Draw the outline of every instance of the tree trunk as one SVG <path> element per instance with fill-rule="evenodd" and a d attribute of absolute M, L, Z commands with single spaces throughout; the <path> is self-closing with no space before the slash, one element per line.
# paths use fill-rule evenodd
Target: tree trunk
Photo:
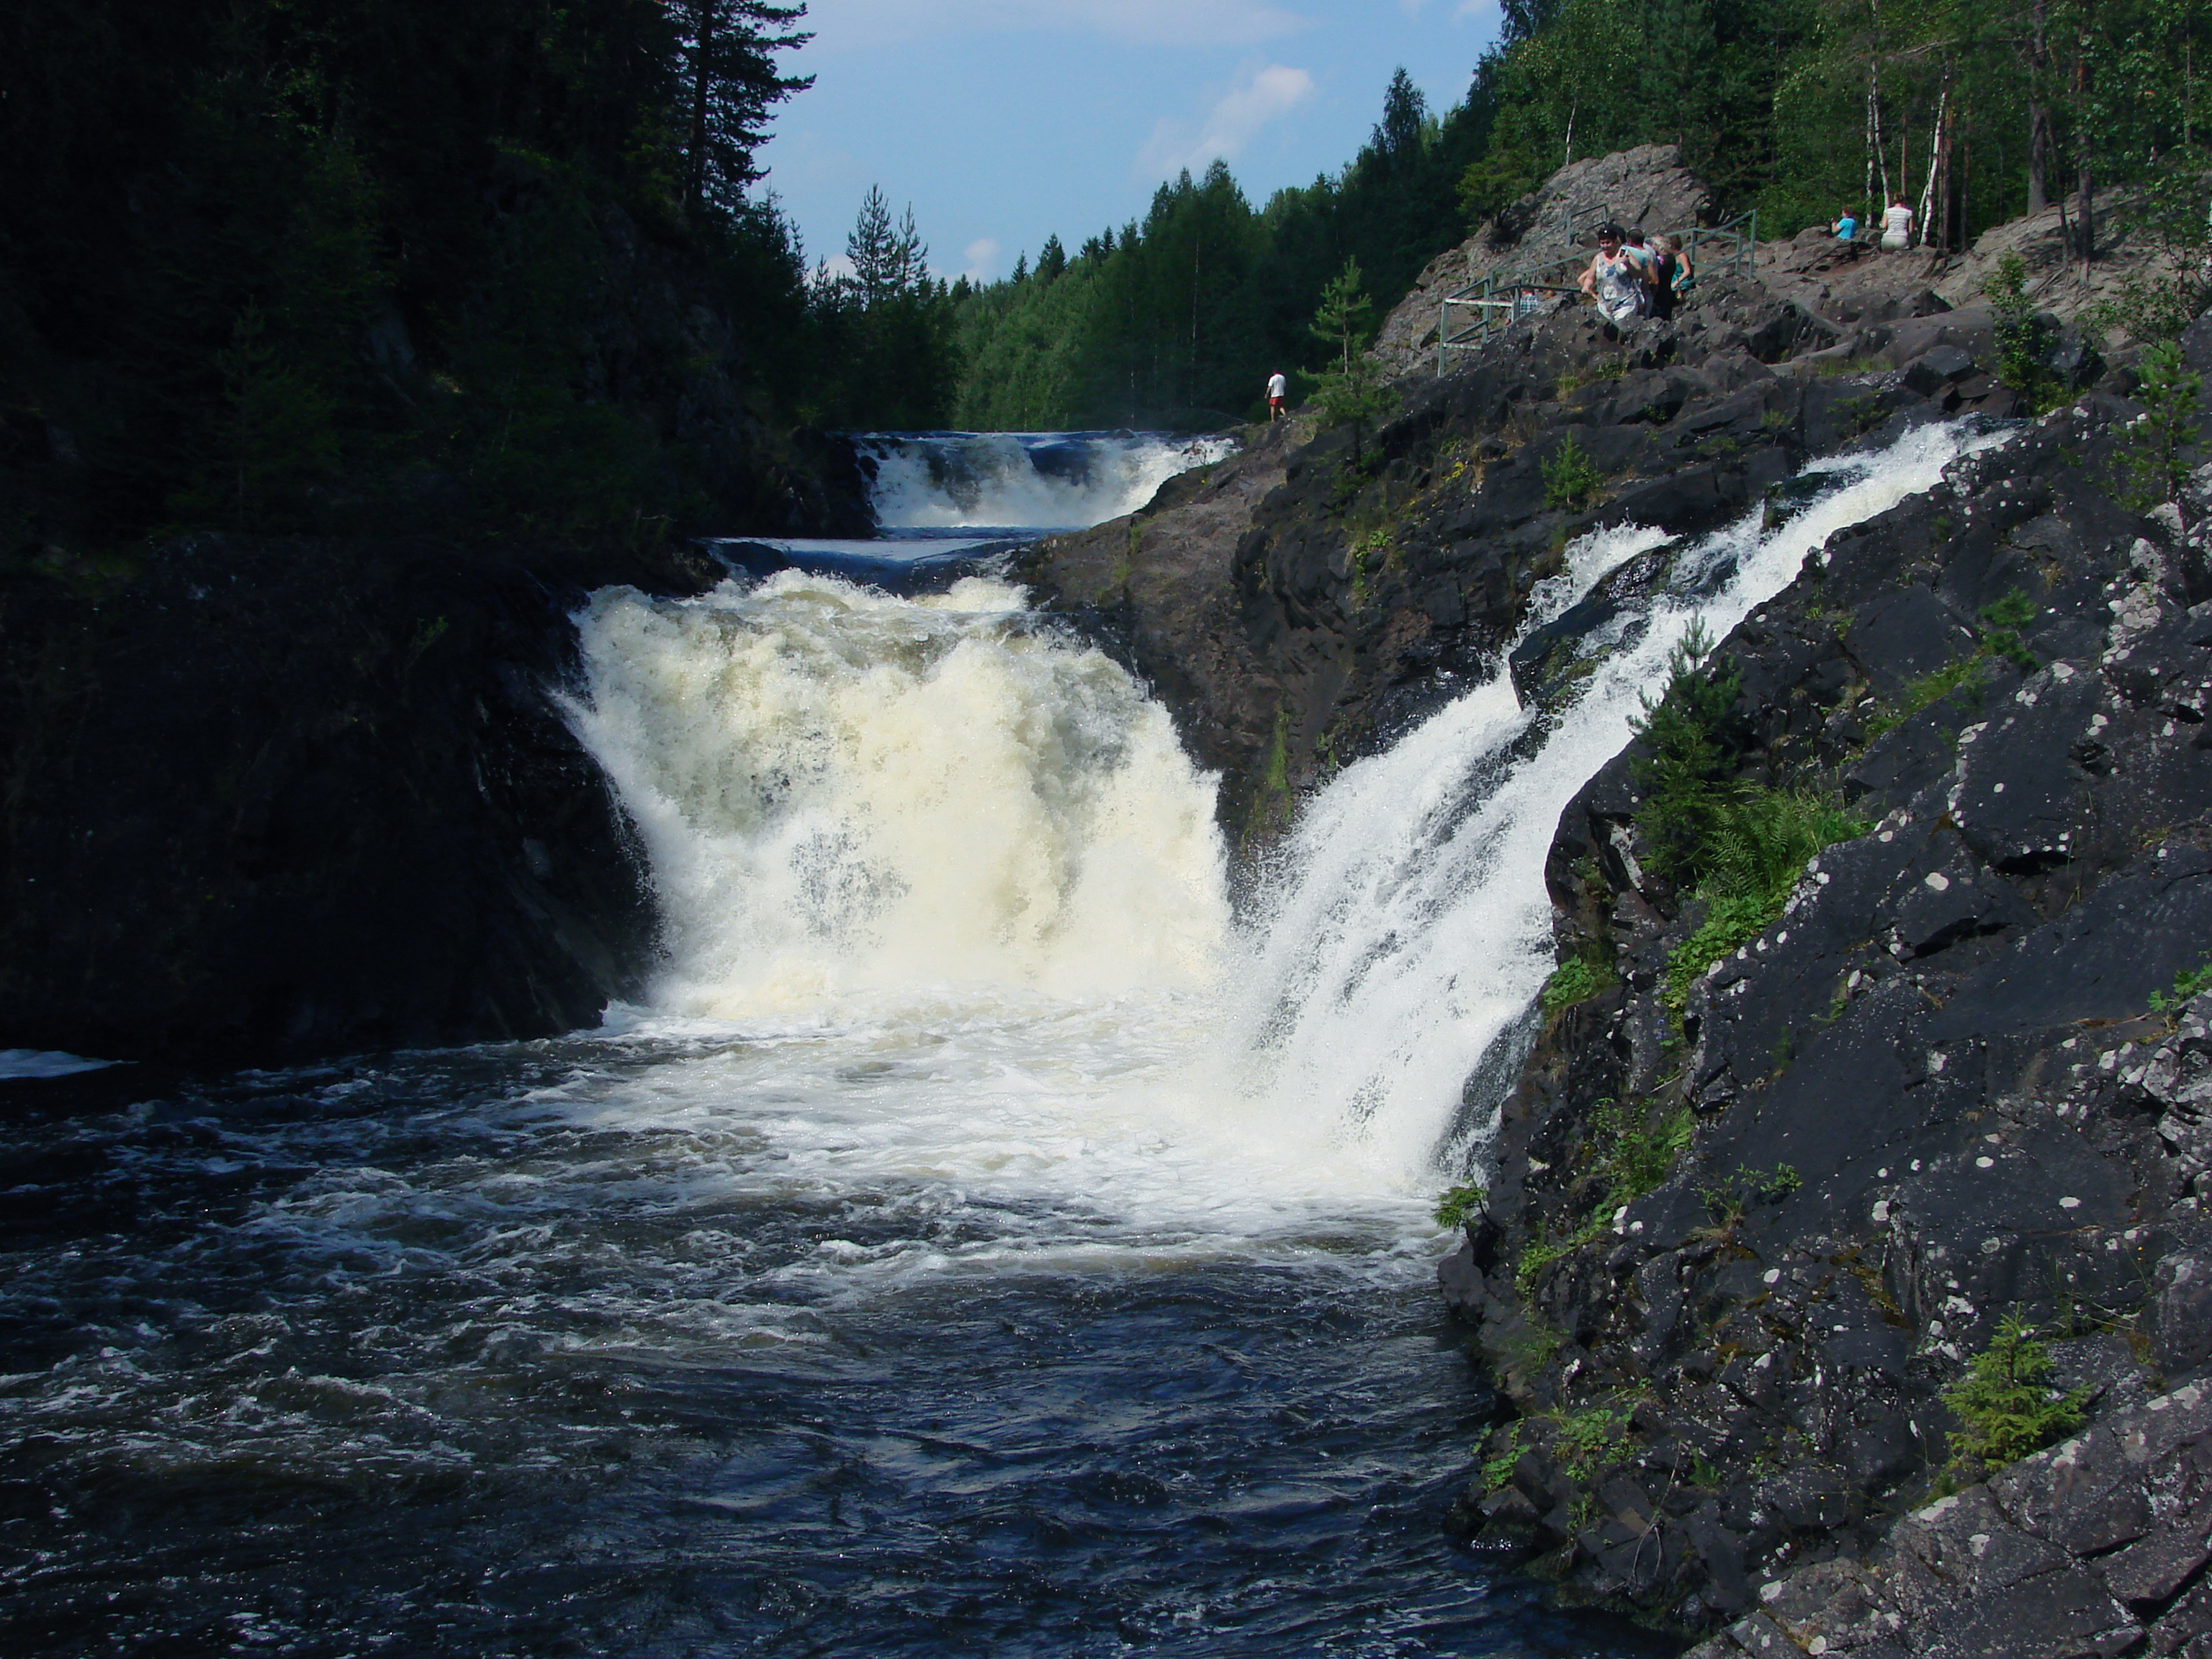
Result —
<path fill-rule="evenodd" d="M 692 65 L 692 102 L 688 143 L 685 207 L 695 213 L 702 206 L 706 185 L 708 113 L 712 83 L 711 63 L 716 13 L 721 0 L 697 0 L 698 27 Z"/>
<path fill-rule="evenodd" d="M 2049 108 L 2041 97 L 2039 82 L 2049 68 L 2045 25 L 2046 0 L 2035 0 L 2029 57 L 2027 112 L 2028 126 L 2027 194 L 2026 211 L 2031 214 L 2045 210 L 2051 203 L 2049 179 L 2052 149 L 2052 137 Z"/>
<path fill-rule="evenodd" d="M 2075 145 L 2078 154 L 2077 229 L 2084 282 L 2089 281 L 2094 254 L 2094 226 L 2093 207 L 2093 173 L 2092 114 L 2089 96 L 2092 81 L 2089 49 L 2094 29 L 2094 5 L 2085 3 L 2077 44 L 2075 85 Z"/>

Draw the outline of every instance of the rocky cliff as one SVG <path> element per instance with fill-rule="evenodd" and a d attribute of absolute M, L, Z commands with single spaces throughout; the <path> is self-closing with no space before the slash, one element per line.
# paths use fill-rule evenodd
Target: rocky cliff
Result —
<path fill-rule="evenodd" d="M 2209 996 L 2188 997 L 2212 953 L 2212 591 L 2197 494 L 2138 515 L 2114 500 L 2128 406 L 2092 396 L 1951 470 L 1944 485 L 1832 540 L 1796 584 L 1719 647 L 1741 677 L 1737 789 L 1835 787 L 1861 822 L 1806 866 L 1782 915 L 1686 984 L 1676 969 L 1715 902 L 1659 878 L 1641 744 L 1601 772 L 1563 817 L 1550 867 L 1564 958 L 1603 964 L 1603 986 L 1550 1018 L 1492 1151 L 1488 1211 L 1443 1278 L 1521 1414 L 1492 1435 L 1466 1516 L 1480 1535 L 1526 1544 L 1577 1591 L 1695 1623 L 1750 1612 L 1761 1587 L 1801 1563 L 1859 1553 L 1954 1474 L 1970 1419 L 1954 1385 L 2014 1313 L 2049 1338 L 2049 1373 L 2033 1367 L 2028 1406 L 2067 1400 L 2092 1419 L 2197 1372 L 2212 1358 L 2212 1233 L 2201 1210 Z M 2212 1627 L 2212 1604 L 2160 1604 L 2112 1620 L 2171 1619 L 2187 1638 Z M 2055 1626 L 1982 1652 L 2080 1652 Z"/>
<path fill-rule="evenodd" d="M 544 1035 L 592 1023 L 610 998 L 635 989 L 653 957 L 653 909 L 605 782 L 567 730 L 551 698 L 574 665 L 570 613 L 592 587 L 622 581 L 669 593 L 698 592 L 720 572 L 689 551 L 554 553 L 447 545 L 198 537 L 132 562 L 52 556 L 0 575 L 0 1048 L 66 1048 L 106 1058 L 262 1064 L 358 1049 Z"/>

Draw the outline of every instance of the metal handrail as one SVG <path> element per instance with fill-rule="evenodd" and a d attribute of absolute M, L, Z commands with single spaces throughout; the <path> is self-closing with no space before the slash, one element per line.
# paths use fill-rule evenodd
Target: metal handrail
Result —
<path fill-rule="evenodd" d="M 1495 271 L 1441 301 L 1438 329 L 1437 374 L 1447 372 L 1449 350 L 1486 343 L 1493 325 L 1493 312 L 1506 313 L 1494 325 L 1505 328 L 1539 308 L 1532 301 L 1541 293 L 1578 293 L 1578 287 L 1536 280 L 1545 275 L 1583 264 L 1589 256 L 1580 252 L 1501 275 Z M 1758 215 L 1755 209 L 1715 227 L 1693 226 L 1660 233 L 1685 244 L 1701 269 L 1704 262 L 1694 258 L 1709 243 L 1728 243 L 1730 273 L 1741 275 L 1747 264 L 1755 268 Z M 1476 313 L 1455 334 L 1452 313 L 1455 307 Z M 1571 240 L 1574 213 L 1563 209 L 1562 235 Z"/>

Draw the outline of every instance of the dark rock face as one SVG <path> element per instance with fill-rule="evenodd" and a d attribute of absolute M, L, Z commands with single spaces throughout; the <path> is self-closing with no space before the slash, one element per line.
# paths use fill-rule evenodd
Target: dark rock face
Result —
<path fill-rule="evenodd" d="M 1233 838 L 1263 837 L 1288 821 L 1297 793 L 1398 734 L 1481 677 L 1519 625 L 1535 582 L 1560 570 L 1567 543 L 1588 531 L 1628 521 L 1682 534 L 1715 528 L 1754 507 L 1811 456 L 1887 441 L 1908 425 L 1966 410 L 2008 412 L 2013 396 L 1982 374 L 1966 386 L 1936 365 L 1914 378 L 1888 368 L 1843 377 L 1791 370 L 1793 359 L 1832 345 L 1836 327 L 1746 279 L 1715 276 L 1674 319 L 1617 327 L 1573 307 L 1504 335 L 1451 377 L 1401 381 L 1398 413 L 1357 448 L 1348 429 L 1317 434 L 1306 420 L 1252 432 L 1243 454 L 1170 483 L 1141 514 L 1030 549 L 1017 568 L 1043 600 L 1116 652 L 1168 702 L 1194 756 L 1224 774 L 1221 817 Z M 1577 489 L 1562 482 L 1577 466 L 1585 478 Z"/>
<path fill-rule="evenodd" d="M 653 909 L 605 783 L 562 724 L 550 695 L 573 667 L 571 612 L 591 587 L 625 580 L 668 593 L 701 592 L 720 571 L 695 554 L 529 556 L 422 544 L 257 543 L 210 538 L 169 548 L 127 574 L 78 564 L 10 574 L 0 586 L 0 645 L 11 670 L 0 691 L 6 811 L 0 825 L 0 1046 L 66 1048 L 108 1058 L 265 1063 L 357 1049 L 544 1035 L 592 1022 L 610 997 L 635 989 L 653 956 Z"/>
<path fill-rule="evenodd" d="M 2212 1594 L 2203 1572 L 2212 1554 L 2212 1393 L 2194 1383 L 2112 1415 L 2092 1431 L 2014 1465 L 1992 1481 L 1939 1500 L 1903 1519 L 1872 1559 L 1824 1562 L 1760 1587 L 1757 1610 L 1689 1655 L 1689 1659 L 1737 1659 L 1740 1655 L 1856 1654 L 1875 1659 L 2073 1658 L 2075 1655 L 2199 1654 L 2212 1647 Z"/>
<path fill-rule="evenodd" d="M 1834 787 L 1871 828 L 1813 860 L 1781 917 L 1693 983 L 1678 1022 L 1662 1000 L 1667 963 L 1704 908 L 1656 878 L 1637 819 L 1635 749 L 1601 773 L 1563 816 L 1548 870 L 1564 954 L 1612 960 L 1620 983 L 1549 1020 L 1504 1116 L 1486 1220 L 1441 1279 L 1523 1417 L 1496 1434 L 1462 1509 L 1470 1529 L 1529 1548 L 1572 1595 L 1640 1607 L 1686 1626 L 1741 1620 L 1711 1650 L 1978 1654 L 2178 1651 L 2212 1633 L 2212 1613 L 2185 1593 L 2203 1559 L 2194 1474 L 2128 1500 L 2148 1516 L 2124 1537 L 2075 1478 L 2031 1525 L 2009 1494 L 2050 1458 L 2021 1465 L 1958 1501 L 2004 1511 L 1956 1528 L 1932 1510 L 1898 1529 L 1876 1565 L 1850 1565 L 1928 1497 L 1958 1425 L 1942 1395 L 2012 1309 L 2057 1334 L 2055 1384 L 2078 1389 L 2100 1434 L 2125 1437 L 2124 1413 L 2212 1359 L 2212 1182 L 2204 1121 L 2212 1092 L 2212 994 L 2178 1002 L 2175 988 L 2212 958 L 2212 574 L 2204 487 L 2140 516 L 2113 499 L 2127 404 L 2094 396 L 1950 470 L 1943 486 L 1832 538 L 1792 586 L 1723 642 L 1741 672 L 1742 782 Z M 1629 1196 L 1596 1174 L 1618 1146 L 1626 1121 L 1686 1126 L 1671 1171 Z M 1991 612 L 2026 617 L 2004 655 Z M 1586 1431 L 1600 1413 L 1620 1431 L 1594 1452 Z M 2141 1569 L 2100 1551 L 2142 1547 Z"/>

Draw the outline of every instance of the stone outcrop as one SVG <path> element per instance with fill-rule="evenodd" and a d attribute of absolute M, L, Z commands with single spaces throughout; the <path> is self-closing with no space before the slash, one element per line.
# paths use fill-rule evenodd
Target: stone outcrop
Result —
<path fill-rule="evenodd" d="M 1650 145 L 1571 163 L 1496 219 L 1485 222 L 1470 238 L 1433 258 L 1378 331 L 1373 355 L 1391 377 L 1434 370 L 1440 301 L 1494 271 L 1528 270 L 1574 254 L 1588 254 L 1595 227 L 1608 218 L 1656 234 L 1711 222 L 1715 210 L 1711 192 L 1686 167 L 1674 145 Z"/>
<path fill-rule="evenodd" d="M 1526 1545 L 1572 1595 L 1639 1608 L 1686 1626 L 1729 1619 L 1752 1652 L 1786 1651 L 1758 1589 L 1807 1564 L 1858 1559 L 1929 1494 L 1958 1425 L 1943 1394 L 2011 1310 L 2059 1335 L 2051 1387 L 2073 1389 L 2105 1434 L 2124 1434 L 2119 1413 L 2212 1359 L 2212 1237 L 2205 1130 L 2212 994 L 2179 1000 L 2212 950 L 2212 580 L 2207 550 L 2212 470 L 2180 499 L 2138 514 L 2114 499 L 2129 405 L 2090 395 L 2001 448 L 1954 465 L 1943 486 L 1832 539 L 1794 586 L 1722 644 L 1742 674 L 1743 783 L 1837 788 L 1869 828 L 1814 859 L 1781 916 L 1691 985 L 1678 1020 L 1665 1002 L 1667 965 L 1706 909 L 1650 875 L 1634 747 L 1598 775 L 1563 816 L 1549 870 L 1564 955 L 1610 962 L 1617 982 L 1549 1021 L 1504 1117 L 1486 1217 L 1443 1277 L 1522 1416 L 1494 1433 L 1463 1515 L 1477 1535 Z M 1908 1563 L 1949 1545 L 1929 1532 L 1898 1534 L 1887 1591 L 1874 1567 L 1815 1568 L 1790 1607 L 1844 1607 L 1817 1650 L 1978 1654 L 2174 1651 L 2212 1638 L 2212 1609 L 2148 1592 L 2112 1601 L 2096 1571 L 2067 1569 L 2048 1539 L 2006 1559 L 2065 1606 L 2022 1599 L 2006 1643 L 1971 1634 L 1975 1576 L 1954 1560 L 1929 1581 Z M 2203 1532 L 2195 1498 L 2165 1500 L 2127 1543 L 2163 1560 Z M 1662 1177 L 1625 1186 L 1603 1174 L 1629 1136 L 1672 1132 Z M 2009 1505 L 2017 1471 L 1971 1501 Z M 1619 1433 L 1595 1455 L 1584 1432 L 1600 1416 Z M 2212 365 L 2210 322 L 2191 337 L 2195 361 Z"/>
<path fill-rule="evenodd" d="M 65 1048 L 110 1059 L 260 1064 L 370 1048 L 547 1035 L 593 1023 L 610 998 L 635 991 L 654 957 L 656 920 L 618 808 L 550 700 L 574 666 L 570 613 L 593 586 L 623 581 L 665 592 L 699 592 L 721 571 L 690 550 L 555 554 L 413 543 L 374 544 L 204 538 L 178 544 L 132 565 L 56 559 L 0 577 L 0 645 L 11 668 L 0 692 L 0 1048 Z"/>
<path fill-rule="evenodd" d="M 1942 1498 L 1905 1518 L 1871 1560 L 1821 1563 L 1760 1587 L 1757 1610 L 1694 1651 L 1687 1659 L 1779 1659 L 1800 1654 L 1863 1656 L 1863 1659 L 2071 1659 L 2079 1655 L 2203 1655 L 2212 1650 L 2212 1589 L 2203 1571 L 2212 1555 L 2212 1391 L 2195 1383 L 2112 1414 L 2095 1430 L 2013 1466 L 1992 1481 Z"/>

